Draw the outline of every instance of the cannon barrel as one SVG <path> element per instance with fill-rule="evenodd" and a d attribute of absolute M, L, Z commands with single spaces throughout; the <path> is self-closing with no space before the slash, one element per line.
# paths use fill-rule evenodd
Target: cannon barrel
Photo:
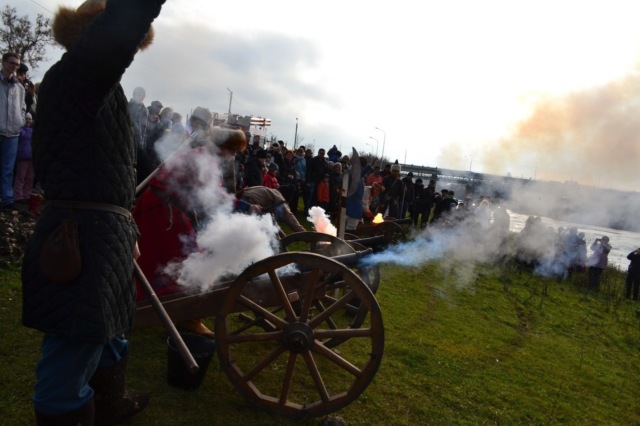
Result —
<path fill-rule="evenodd" d="M 383 235 L 378 235 L 376 236 L 360 238 L 352 240 L 347 240 L 348 243 L 356 243 L 361 245 L 365 247 L 372 248 L 386 247 L 389 242 L 387 238 Z"/>
<path fill-rule="evenodd" d="M 401 219 L 385 219 L 385 222 L 392 222 L 401 225 L 407 224 L 411 224 L 412 219 L 410 218 L 403 218 Z"/>
<path fill-rule="evenodd" d="M 364 258 L 369 255 L 373 253 L 373 251 L 370 247 L 365 250 L 358 251 L 353 253 L 335 256 L 331 258 L 331 259 L 340 263 L 348 267 L 354 267 Z"/>

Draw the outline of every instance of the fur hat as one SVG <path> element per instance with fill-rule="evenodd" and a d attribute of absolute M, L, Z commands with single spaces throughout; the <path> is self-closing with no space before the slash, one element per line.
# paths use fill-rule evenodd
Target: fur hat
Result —
<path fill-rule="evenodd" d="M 75 10 L 69 7 L 63 6 L 59 7 L 57 12 L 53 19 L 52 32 L 54 40 L 68 50 L 69 48 L 73 46 L 96 16 L 105 10 L 106 4 L 106 0 L 87 0 Z M 139 46 L 139 50 L 144 50 L 152 44 L 154 32 L 151 26 L 145 38 Z"/>
<path fill-rule="evenodd" d="M 193 112 L 191 116 L 191 118 L 196 118 L 202 121 L 207 125 L 211 124 L 211 123 L 213 119 L 213 115 L 209 109 L 208 108 L 200 107 L 196 107 Z"/>
<path fill-rule="evenodd" d="M 247 142 L 245 134 L 241 129 L 233 129 L 214 127 L 211 138 L 215 145 L 222 149 L 234 152 L 240 152 L 245 150 L 247 146 Z"/>
<path fill-rule="evenodd" d="M 393 165 L 392 164 L 390 169 L 393 173 L 393 171 L 397 171 L 399 172 L 401 171 L 401 167 L 396 160 L 396 161 Z"/>

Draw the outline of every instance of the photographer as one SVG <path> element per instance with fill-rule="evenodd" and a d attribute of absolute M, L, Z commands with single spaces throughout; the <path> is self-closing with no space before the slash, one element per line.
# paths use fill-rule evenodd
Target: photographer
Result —
<path fill-rule="evenodd" d="M 598 292 L 600 285 L 600 281 L 602 273 L 608 266 L 608 255 L 612 247 L 609 243 L 609 239 L 606 235 L 601 238 L 597 238 L 592 244 L 590 248 L 592 252 L 587 262 L 588 270 L 588 288 L 593 291 Z"/>

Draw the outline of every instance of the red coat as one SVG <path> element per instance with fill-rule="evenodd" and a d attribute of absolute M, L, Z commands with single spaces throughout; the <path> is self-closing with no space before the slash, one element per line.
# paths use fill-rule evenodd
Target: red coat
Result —
<path fill-rule="evenodd" d="M 268 173 L 264 175 L 263 180 L 263 186 L 273 189 L 278 189 L 279 185 L 278 184 L 277 178 L 273 175 L 269 173 Z"/>
<path fill-rule="evenodd" d="M 197 148 L 175 155 L 149 183 L 149 187 L 144 191 L 134 208 L 133 215 L 140 232 L 138 242 L 141 254 L 137 261 L 158 296 L 173 293 L 181 287 L 173 278 L 162 271 L 170 262 L 181 262 L 191 254 L 200 250 L 196 240 L 197 234 L 186 212 L 191 208 L 187 198 L 199 185 L 196 158 L 202 155 L 211 155 L 205 148 Z M 144 299 L 146 294 L 138 282 L 137 302 Z"/>
<path fill-rule="evenodd" d="M 330 191 L 329 184 L 323 180 L 318 183 L 317 188 L 317 198 L 318 202 L 322 202 L 327 203 L 330 201 Z"/>

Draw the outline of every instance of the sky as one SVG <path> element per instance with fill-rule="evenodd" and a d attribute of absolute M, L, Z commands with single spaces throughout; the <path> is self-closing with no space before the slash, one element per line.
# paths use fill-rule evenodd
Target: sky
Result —
<path fill-rule="evenodd" d="M 269 133 L 293 147 L 296 130 L 299 143 L 327 149 L 334 145 L 349 154 L 351 147 L 404 163 L 555 181 L 574 181 L 586 185 L 632 191 L 640 189 L 640 77 L 639 72 L 640 46 L 640 1 L 528 1 L 395 1 L 362 0 L 311 2 L 282 0 L 271 2 L 246 1 L 227 2 L 168 0 L 155 24 L 156 38 L 149 50 L 139 53 L 121 82 L 129 98 L 137 85 L 146 88 L 146 105 L 156 99 L 186 116 L 195 106 L 205 106 L 216 112 L 260 116 L 272 119 Z M 12 0 L 19 15 L 52 17 L 59 5 L 77 7 L 82 1 Z M 50 49 L 49 61 L 30 73 L 34 81 L 41 79 L 46 69 L 62 55 L 61 49 Z"/>

